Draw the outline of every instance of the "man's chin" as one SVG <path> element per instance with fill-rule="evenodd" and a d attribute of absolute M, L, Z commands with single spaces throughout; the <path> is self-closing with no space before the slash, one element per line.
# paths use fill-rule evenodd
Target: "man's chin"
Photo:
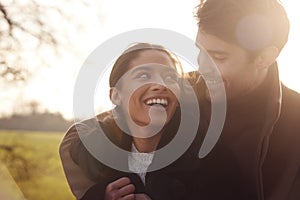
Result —
<path fill-rule="evenodd" d="M 205 99 L 210 102 L 217 103 L 226 102 L 227 98 L 226 100 L 226 94 L 222 91 L 211 91 L 211 92 L 207 89 L 206 88 L 205 95 Z"/>

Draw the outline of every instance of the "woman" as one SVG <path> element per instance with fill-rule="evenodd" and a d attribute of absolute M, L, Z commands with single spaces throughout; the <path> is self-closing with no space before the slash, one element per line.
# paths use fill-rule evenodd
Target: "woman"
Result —
<path fill-rule="evenodd" d="M 100 124 L 106 136 L 116 145 L 121 148 L 131 152 L 125 160 L 128 164 L 129 173 L 108 166 L 95 159 L 84 146 L 81 140 L 78 140 L 71 145 L 70 154 L 73 160 L 84 172 L 88 178 L 98 183 L 86 192 L 82 199 L 90 200 L 93 199 L 103 199 L 107 200 L 116 199 L 139 199 L 137 198 L 158 200 L 159 199 L 183 199 L 185 192 L 184 184 L 172 177 L 167 176 L 163 171 L 163 169 L 152 172 L 147 172 L 148 167 L 150 166 L 155 155 L 155 151 L 168 143 L 176 133 L 178 128 L 180 113 L 178 98 L 180 97 L 180 74 L 182 70 L 180 63 L 176 57 L 162 46 L 145 43 L 138 43 L 127 49 L 116 61 L 112 69 L 110 76 L 110 99 L 116 106 L 114 110 L 117 124 L 121 126 L 123 131 L 121 135 L 117 135 L 110 129 L 106 129 L 106 124 Z M 121 160 L 125 158 L 115 158 Z"/>

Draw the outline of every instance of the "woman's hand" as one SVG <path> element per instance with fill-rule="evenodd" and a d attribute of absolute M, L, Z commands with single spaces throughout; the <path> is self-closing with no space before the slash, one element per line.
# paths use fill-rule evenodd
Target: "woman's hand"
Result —
<path fill-rule="evenodd" d="M 128 177 L 123 177 L 107 185 L 105 192 L 105 200 L 136 200 L 134 199 L 140 200 L 136 198 L 134 192 L 135 188 Z M 144 199 L 146 200 L 148 200 L 149 199 Z M 144 200 L 143 199 L 139 199 L 142 200 Z"/>

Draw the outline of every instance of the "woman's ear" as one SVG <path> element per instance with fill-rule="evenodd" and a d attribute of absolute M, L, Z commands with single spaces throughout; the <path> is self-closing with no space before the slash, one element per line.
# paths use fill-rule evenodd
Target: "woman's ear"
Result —
<path fill-rule="evenodd" d="M 279 54 L 278 48 L 274 46 L 270 46 L 266 48 L 257 56 L 256 60 L 255 58 L 255 63 L 256 65 L 258 70 L 261 69 L 266 69 L 273 64 L 276 60 Z"/>
<path fill-rule="evenodd" d="M 110 89 L 110 98 L 113 104 L 118 105 L 116 106 L 121 105 L 121 95 L 119 90 L 114 87 L 113 87 L 111 88 Z"/>

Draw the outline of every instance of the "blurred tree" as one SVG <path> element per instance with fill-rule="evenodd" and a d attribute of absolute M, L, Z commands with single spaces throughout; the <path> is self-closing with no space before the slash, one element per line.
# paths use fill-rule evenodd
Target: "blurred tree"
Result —
<path fill-rule="evenodd" d="M 74 16 L 78 15 L 77 10 L 72 10 L 72 6 L 74 3 L 79 4 L 84 8 L 91 7 L 91 4 L 84 1 L 73 1 L 69 0 L 59 1 L 47 1 L 29 0 L 0 0 L 0 76 L 0 80 L 8 81 L 25 80 L 30 73 L 29 67 L 24 66 L 28 57 L 28 53 L 34 51 L 38 52 L 42 48 L 46 47 L 57 54 L 60 48 L 66 46 L 68 39 L 64 25 L 62 22 L 71 23 L 75 26 L 82 27 L 74 18 Z M 41 63 L 45 64 L 42 58 L 36 55 L 36 60 L 40 60 Z"/>
<path fill-rule="evenodd" d="M 39 102 L 35 101 L 24 102 L 17 111 L 16 109 L 13 114 L 9 117 L 0 118 L 0 129 L 21 130 L 27 130 L 50 131 L 65 131 L 73 124 L 73 120 L 68 120 L 63 117 L 61 113 L 52 113 L 46 110 L 41 106 Z"/>

